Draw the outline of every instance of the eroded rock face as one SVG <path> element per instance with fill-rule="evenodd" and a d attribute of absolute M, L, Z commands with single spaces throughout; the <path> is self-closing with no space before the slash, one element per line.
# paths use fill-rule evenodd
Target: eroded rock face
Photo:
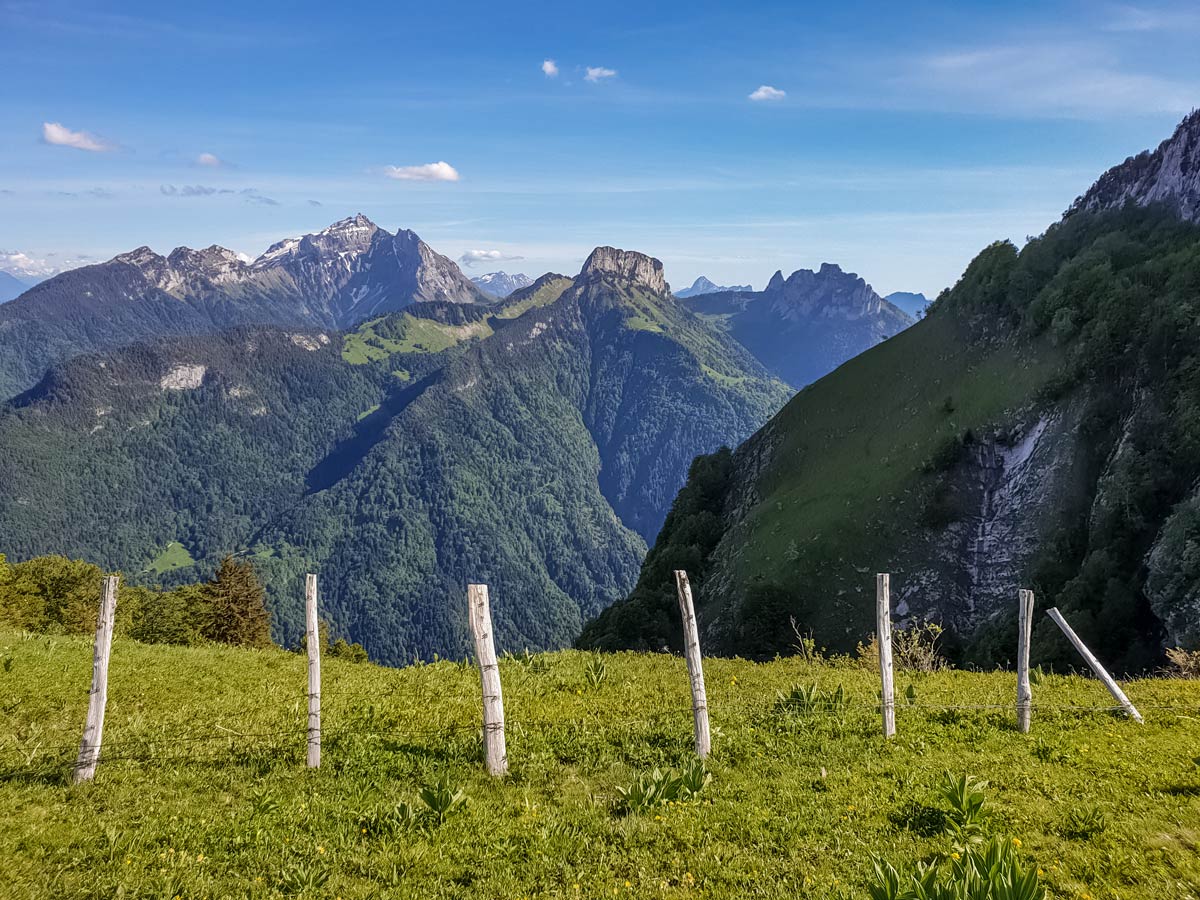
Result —
<path fill-rule="evenodd" d="M 665 279 L 661 261 L 641 253 L 602 246 L 595 249 L 584 264 L 580 274 L 580 278 L 599 277 L 608 274 L 627 280 L 657 293 L 669 293 L 669 287 Z"/>
<path fill-rule="evenodd" d="M 1067 212 L 1067 216 L 1080 212 L 1115 209 L 1131 202 L 1141 206 L 1159 203 L 1167 205 L 1187 221 L 1200 222 L 1200 109 L 1182 121 L 1172 136 L 1153 151 L 1144 151 L 1104 173 L 1086 194 L 1076 200 Z"/>
<path fill-rule="evenodd" d="M 160 383 L 162 390 L 191 390 L 199 388 L 202 384 L 207 370 L 207 366 L 194 364 L 177 364 L 171 368 L 167 374 L 162 377 Z"/>

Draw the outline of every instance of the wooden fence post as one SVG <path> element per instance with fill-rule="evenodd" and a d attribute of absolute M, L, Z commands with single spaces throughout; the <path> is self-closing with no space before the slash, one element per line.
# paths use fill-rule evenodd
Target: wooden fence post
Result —
<path fill-rule="evenodd" d="M 487 585 L 469 583 L 468 590 L 469 621 L 480 671 L 483 706 L 485 756 L 488 772 L 494 776 L 506 775 L 508 766 L 504 728 L 504 714 L 501 683 L 494 642 Z"/>
<path fill-rule="evenodd" d="M 104 576 L 94 644 L 93 665 L 93 675 L 86 722 L 79 753 L 73 772 L 73 783 L 77 784 L 94 778 L 100 755 L 107 697 L 107 684 L 119 580 L 117 575 Z"/>
<path fill-rule="evenodd" d="M 319 768 L 321 757 L 321 695 L 320 672 L 320 638 L 319 629 L 317 576 L 313 574 L 306 574 L 306 646 L 308 662 L 308 706 L 307 751 L 306 764 L 308 768 Z"/>
<path fill-rule="evenodd" d="M 1030 679 L 1030 650 L 1032 623 L 1034 604 L 1034 593 L 1030 590 L 1020 589 L 1019 594 L 1017 675 L 1017 711 L 1018 727 L 1021 733 L 1028 733 L 1031 725 L 1032 697 Z"/>
<path fill-rule="evenodd" d="M 892 641 L 890 611 L 890 576 L 886 573 L 879 573 L 877 577 L 877 639 L 881 677 L 881 703 L 884 737 L 889 739 L 895 736 L 895 712 L 894 681 L 892 657 Z"/>
<path fill-rule="evenodd" d="M 678 600 L 683 624 L 684 648 L 692 695 L 696 754 L 701 759 L 707 759 L 711 749 L 711 736 L 708 715 L 706 693 L 697 623 L 689 580 L 685 570 L 675 570 Z"/>
<path fill-rule="evenodd" d="M 1143 718 L 1112 677 L 1076 634 L 1056 608 L 1051 608 L 1047 613 L 1058 626 L 1113 696 L 1128 714 L 1139 723 L 1143 723 Z"/>

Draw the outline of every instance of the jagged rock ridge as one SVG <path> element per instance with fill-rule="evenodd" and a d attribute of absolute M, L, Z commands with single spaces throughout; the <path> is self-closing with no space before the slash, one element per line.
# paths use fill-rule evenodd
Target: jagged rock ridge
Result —
<path fill-rule="evenodd" d="M 1083 211 L 1095 211 L 1118 208 L 1128 203 L 1144 206 L 1157 203 L 1169 206 L 1185 221 L 1200 222 L 1200 110 L 1195 110 L 1178 125 L 1173 135 L 1152 151 L 1146 150 L 1105 172 L 1086 194 L 1076 200 L 1067 212 L 1067 216 Z"/>

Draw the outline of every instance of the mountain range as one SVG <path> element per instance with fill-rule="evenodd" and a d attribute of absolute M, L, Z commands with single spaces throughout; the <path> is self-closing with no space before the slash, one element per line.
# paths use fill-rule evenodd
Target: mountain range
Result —
<path fill-rule="evenodd" d="M 598 247 L 575 278 L 547 275 L 495 305 L 420 299 L 347 330 L 249 326 L 138 343 L 116 351 L 79 355 L 55 367 L 0 414 L 0 543 L 13 559 L 51 552 L 81 555 L 146 582 L 196 577 L 230 550 L 253 554 L 270 591 L 279 641 L 294 642 L 301 630 L 304 571 L 321 573 L 323 612 L 337 633 L 362 641 L 377 659 L 395 663 L 423 655 L 466 652 L 461 590 L 469 579 L 492 584 L 497 631 L 505 646 L 558 647 L 573 640 L 584 620 L 627 592 L 695 453 L 739 443 L 781 406 L 791 391 L 730 337 L 712 329 L 670 295 L 658 261 L 638 253 Z M 159 273 L 157 283 L 176 288 L 164 264 L 141 252 L 116 272 Z M 301 249 L 300 243 L 278 245 L 253 266 L 265 267 Z M 327 296 L 333 292 L 321 266 L 308 282 Z"/>
<path fill-rule="evenodd" d="M 715 292 L 747 292 L 752 291 L 751 285 L 729 286 L 719 286 L 704 276 L 699 276 L 689 288 L 674 291 L 675 296 L 682 299 Z"/>
<path fill-rule="evenodd" d="M 470 280 L 482 291 L 492 297 L 503 298 L 522 288 L 527 287 L 533 283 L 533 279 L 526 275 L 520 273 L 511 275 L 501 271 L 474 277 Z"/>
<path fill-rule="evenodd" d="M 50 365 L 81 353 L 110 349 L 148 338 L 208 334 L 236 325 L 271 324 L 292 327 L 345 328 L 418 302 L 488 303 L 492 300 L 467 279 L 453 262 L 432 250 L 411 231 L 386 232 L 361 215 L 335 223 L 321 232 L 278 242 L 252 262 L 216 245 L 200 251 L 180 246 L 165 257 L 143 246 L 104 263 L 73 269 L 42 282 L 0 308 L 0 397 L 8 397 L 34 386 Z"/>
<path fill-rule="evenodd" d="M 1103 175 L 1063 218 L 1020 250 L 1007 241 L 987 246 L 917 324 L 851 360 L 798 394 L 744 445 L 697 460 L 644 564 L 635 591 L 584 628 L 582 647 L 679 647 L 672 568 L 687 568 L 693 579 L 706 651 L 763 657 L 790 650 L 799 630 L 830 649 L 849 651 L 875 629 L 874 573 L 890 572 L 899 628 L 930 620 L 946 627 L 944 650 L 958 660 L 991 667 L 1013 660 L 1017 589 L 1032 588 L 1040 610 L 1057 605 L 1095 654 L 1119 671 L 1144 671 L 1159 664 L 1164 647 L 1200 648 L 1200 372 L 1200 250 L 1199 113 L 1192 113 L 1157 151 L 1136 155 Z M 1034 661 L 1064 668 L 1079 660 L 1046 616 L 1036 616 Z"/>
<path fill-rule="evenodd" d="M 797 389 L 805 386 L 870 347 L 911 325 L 913 318 L 879 296 L 859 275 L 843 272 L 838 265 L 826 263 L 816 271 L 800 269 L 787 278 L 778 270 L 763 291 L 725 291 L 705 293 L 686 299 L 688 306 L 749 349 L 769 370 Z"/>

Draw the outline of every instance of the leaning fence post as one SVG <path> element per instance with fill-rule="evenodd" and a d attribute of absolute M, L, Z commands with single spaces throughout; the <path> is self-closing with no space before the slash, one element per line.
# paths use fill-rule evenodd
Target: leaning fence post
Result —
<path fill-rule="evenodd" d="M 308 707 L 307 752 L 306 764 L 308 768 L 319 768 L 321 756 L 321 696 L 320 673 L 320 636 L 319 631 L 317 578 L 316 574 L 306 574 L 306 645 L 308 661 Z"/>
<path fill-rule="evenodd" d="M 78 757 L 73 773 L 73 783 L 89 781 L 94 778 L 100 755 L 107 696 L 108 667 L 110 659 L 119 579 L 117 575 L 104 576 L 94 644 L 93 674 L 86 722 Z"/>
<path fill-rule="evenodd" d="M 1018 727 L 1021 733 L 1029 733 L 1031 723 L 1032 697 L 1030 679 L 1030 652 L 1031 634 L 1034 603 L 1034 595 L 1031 590 L 1021 589 L 1019 593 L 1018 626 L 1017 681 L 1017 711 Z"/>
<path fill-rule="evenodd" d="M 494 776 L 503 776 L 508 770 L 504 728 L 504 715 L 501 683 L 494 642 L 487 585 L 481 584 L 468 584 L 469 624 L 472 632 L 477 659 L 480 671 L 483 706 L 485 756 L 488 772 Z"/>
<path fill-rule="evenodd" d="M 1143 718 L 1112 677 L 1076 634 L 1063 617 L 1057 608 L 1052 608 L 1046 612 L 1058 626 L 1113 696 L 1128 714 L 1139 723 L 1143 723 Z"/>
<path fill-rule="evenodd" d="M 895 734 L 895 710 L 891 623 L 890 614 L 890 576 L 886 573 L 878 573 L 877 578 L 877 639 L 881 677 L 881 703 L 884 738 L 892 738 Z"/>
<path fill-rule="evenodd" d="M 696 754 L 701 759 L 707 759 L 711 749 L 711 739 L 698 630 L 691 589 L 686 571 L 676 569 L 675 574 L 678 598 L 683 626 L 684 648 L 692 695 Z"/>

